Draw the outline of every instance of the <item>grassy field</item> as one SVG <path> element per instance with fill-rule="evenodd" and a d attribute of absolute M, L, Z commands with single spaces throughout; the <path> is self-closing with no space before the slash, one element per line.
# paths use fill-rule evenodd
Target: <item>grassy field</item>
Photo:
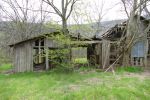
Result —
<path fill-rule="evenodd" d="M 0 100 L 149 100 L 150 98 L 150 77 L 146 76 L 142 71 L 141 73 L 139 69 L 120 69 L 117 71 L 115 76 L 110 73 L 105 73 L 98 71 L 96 71 L 92 69 L 87 71 L 86 69 L 82 68 L 82 70 L 79 70 L 71 73 L 67 73 L 57 70 L 50 71 L 46 72 L 39 72 L 21 73 L 9 75 L 7 74 L 0 74 Z"/>

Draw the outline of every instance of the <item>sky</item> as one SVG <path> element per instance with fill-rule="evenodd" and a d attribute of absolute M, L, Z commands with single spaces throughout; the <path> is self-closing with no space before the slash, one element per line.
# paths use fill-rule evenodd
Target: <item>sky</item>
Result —
<path fill-rule="evenodd" d="M 126 13 L 125 13 L 123 5 L 121 1 L 122 0 L 82 0 L 78 2 L 77 2 L 75 6 L 75 10 L 73 11 L 71 16 L 70 17 L 68 21 L 69 24 L 74 24 L 78 22 L 79 24 L 93 22 L 97 21 L 99 15 L 103 16 L 101 20 L 102 21 L 114 20 L 121 19 L 127 19 Z M 61 20 L 59 16 L 51 13 L 49 14 L 43 13 L 46 14 L 46 21 L 55 21 L 59 23 L 61 23 Z M 40 8 L 40 0 L 29 0 L 30 6 L 27 8 L 37 10 Z M 0 4 L 6 8 L 9 13 L 11 13 L 11 15 L 15 14 L 11 12 L 13 12 L 13 11 L 6 3 L 2 3 L 0 0 Z M 40 19 L 40 12 L 34 12 L 29 11 L 29 15 L 32 16 L 37 17 L 37 19 Z M 61 0 L 54 0 L 54 4 L 60 9 L 61 9 Z M 43 3 L 43 9 L 49 11 L 53 12 L 52 8 L 47 5 Z M 23 2 L 26 0 L 17 0 L 20 6 L 25 7 L 25 3 Z M 21 11 L 18 12 L 21 14 Z"/>
<path fill-rule="evenodd" d="M 89 23 L 91 21 L 96 21 L 97 18 L 98 20 L 99 13 L 103 16 L 102 21 L 114 20 L 119 19 L 126 19 L 127 17 L 125 12 L 124 11 L 123 4 L 122 6 L 121 0 L 81 0 L 81 2 L 77 2 L 75 6 L 75 10 L 79 13 L 81 13 L 81 15 L 79 14 L 76 16 L 79 21 L 79 23 Z M 74 19 L 75 15 L 73 11 L 71 18 L 70 16 L 70 18 L 68 22 L 71 23 L 77 23 L 73 21 L 75 20 Z M 58 8 L 59 7 L 62 6 L 59 4 L 61 4 L 60 0 L 53 0 L 57 2 L 54 3 L 56 4 Z M 58 21 L 60 20 L 59 17 L 54 15 L 52 18 L 54 20 L 58 20 Z"/>
<path fill-rule="evenodd" d="M 122 19 L 126 18 L 126 14 L 124 13 L 122 5 L 121 0 L 93 0 L 94 1 L 92 2 L 92 0 L 90 0 L 89 0 L 91 4 L 91 7 L 95 8 L 95 4 L 96 3 L 98 7 L 99 7 L 99 10 L 101 10 L 101 8 L 103 11 L 102 10 L 103 13 L 104 15 L 105 13 L 103 20 L 109 20 Z M 96 13 L 96 12 L 97 11 L 93 12 Z M 103 10 L 102 6 L 103 5 Z M 94 4 L 93 2 L 95 2 Z"/>
<path fill-rule="evenodd" d="M 100 13 L 103 17 L 101 21 L 115 20 L 120 19 L 126 19 L 127 17 L 125 11 L 124 13 L 124 8 L 121 6 L 123 6 L 121 2 L 121 0 L 80 0 L 82 1 L 77 2 L 75 6 L 75 11 L 81 14 L 74 15 L 76 14 L 73 12 L 69 20 L 68 19 L 68 23 L 69 23 L 73 24 L 77 22 L 74 19 L 76 18 L 74 17 L 79 17 L 77 18 L 76 19 L 79 20 L 80 25 L 81 24 L 84 23 L 88 23 L 93 21 L 97 21 L 99 14 Z M 60 0 L 54 0 L 55 5 L 59 8 L 61 8 L 61 4 Z M 52 15 L 51 18 L 52 20 L 59 21 L 61 20 L 58 16 Z"/>

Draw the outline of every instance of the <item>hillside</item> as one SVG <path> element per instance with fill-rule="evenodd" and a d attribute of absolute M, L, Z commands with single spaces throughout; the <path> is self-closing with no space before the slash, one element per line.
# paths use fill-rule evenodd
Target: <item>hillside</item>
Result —
<path fill-rule="evenodd" d="M 93 38 L 95 35 L 97 38 L 101 38 L 101 35 L 107 31 L 109 29 L 117 24 L 119 24 L 125 21 L 126 20 L 111 20 L 113 21 L 108 21 L 98 22 L 87 24 L 72 25 L 69 25 L 70 32 L 71 30 L 72 32 L 73 33 L 80 33 L 80 35 L 84 37 Z M 76 34 L 72 34 L 75 35 L 76 35 Z"/>

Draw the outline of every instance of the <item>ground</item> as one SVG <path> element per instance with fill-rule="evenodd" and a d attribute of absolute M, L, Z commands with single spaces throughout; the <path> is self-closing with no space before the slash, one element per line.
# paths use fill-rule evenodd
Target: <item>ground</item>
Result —
<path fill-rule="evenodd" d="M 123 69 L 116 71 L 116 73 L 114 76 L 111 72 L 105 73 L 98 70 L 92 69 L 86 69 L 82 68 L 79 70 L 77 70 L 73 72 L 69 72 L 67 73 L 63 71 L 54 70 L 46 72 L 31 72 L 25 73 L 11 74 L 7 74 L 1 73 L 0 76 L 0 100 L 149 100 L 150 96 L 150 72 L 146 70 L 146 71 L 141 72 L 143 71 L 132 69 Z"/>

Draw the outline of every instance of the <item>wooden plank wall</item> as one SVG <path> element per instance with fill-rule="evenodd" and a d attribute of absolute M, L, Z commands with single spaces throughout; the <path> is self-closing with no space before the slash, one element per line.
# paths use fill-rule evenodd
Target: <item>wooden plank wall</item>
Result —
<path fill-rule="evenodd" d="M 33 53 L 32 55 L 33 50 L 32 46 L 32 42 L 28 41 L 30 42 L 26 42 L 15 46 L 14 49 L 14 60 L 15 72 L 20 72 L 33 71 Z"/>
<path fill-rule="evenodd" d="M 57 48 L 61 46 L 54 40 L 50 39 L 46 39 L 47 41 L 47 46 L 50 48 Z"/>
<path fill-rule="evenodd" d="M 71 54 L 72 52 L 72 57 L 73 59 L 78 58 L 87 58 L 87 48 L 85 47 L 81 48 L 83 47 L 80 47 L 76 48 L 72 48 Z"/>
<path fill-rule="evenodd" d="M 146 36 L 145 39 L 146 37 L 145 41 L 144 45 L 145 43 L 144 54 L 144 58 L 143 65 L 144 67 L 148 67 L 148 51 L 149 45 L 148 47 L 149 43 L 147 42 L 149 42 Z M 146 41 L 146 39 L 147 39 L 147 40 Z"/>
<path fill-rule="evenodd" d="M 148 37 L 149 35 L 148 39 L 147 52 L 148 52 L 147 57 L 147 66 L 150 70 L 150 32 L 149 34 Z"/>
<path fill-rule="evenodd" d="M 44 48 L 46 52 L 46 58 L 45 56 L 46 60 L 45 58 L 46 70 L 48 70 L 50 68 L 49 63 L 49 51 L 48 47 L 50 43 L 48 42 L 50 42 L 49 39 L 45 38 L 45 43 L 44 41 L 45 45 L 44 43 Z"/>
<path fill-rule="evenodd" d="M 96 64 L 98 64 L 99 68 L 102 68 L 102 43 L 97 43 L 95 47 L 95 51 L 96 59 Z"/>
<path fill-rule="evenodd" d="M 109 61 L 110 51 L 110 41 L 106 40 L 101 40 L 103 41 L 102 46 L 102 62 L 103 68 L 105 68 L 109 66 L 109 63 L 110 59 Z"/>

